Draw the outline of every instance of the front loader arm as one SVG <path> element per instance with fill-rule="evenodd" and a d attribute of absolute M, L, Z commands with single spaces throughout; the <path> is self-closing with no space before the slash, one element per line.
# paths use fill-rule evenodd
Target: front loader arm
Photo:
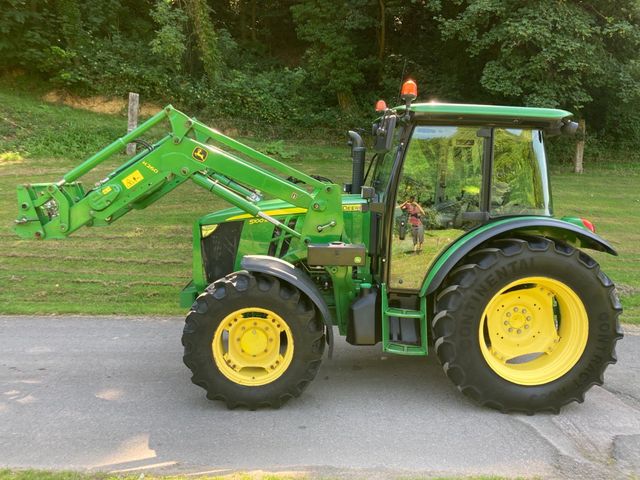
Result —
<path fill-rule="evenodd" d="M 249 214 L 261 217 L 289 233 L 304 243 L 333 241 L 342 239 L 343 229 L 340 186 L 320 181 L 257 151 L 185 115 L 171 106 L 167 106 L 130 133 L 120 138 L 67 173 L 56 183 L 29 184 L 18 186 L 18 200 L 20 212 L 16 220 L 15 231 L 23 238 L 49 239 L 66 237 L 83 226 L 108 225 L 131 210 L 145 208 L 189 179 Z M 162 121 L 168 121 L 171 127 L 169 133 L 129 159 L 86 192 L 78 179 Z M 293 205 L 307 209 L 306 217 L 294 230 L 265 214 L 257 203 L 263 195 L 281 199 Z M 301 183 L 293 183 L 284 177 L 293 177 Z"/>

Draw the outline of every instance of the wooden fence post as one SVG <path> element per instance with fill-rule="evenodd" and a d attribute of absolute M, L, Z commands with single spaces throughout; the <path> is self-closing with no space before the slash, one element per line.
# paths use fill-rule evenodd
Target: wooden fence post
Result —
<path fill-rule="evenodd" d="M 138 123 L 139 99 L 139 94 L 137 93 L 129 92 L 128 115 L 128 132 L 130 132 L 136 128 Z M 126 150 L 127 155 L 131 156 L 135 155 L 136 151 L 136 143 L 128 143 Z"/>
<path fill-rule="evenodd" d="M 585 139 L 586 127 L 584 119 L 580 119 L 578 128 L 577 133 L 578 139 L 577 137 L 576 151 L 574 161 L 574 173 L 583 173 L 583 159 L 585 143 Z"/>

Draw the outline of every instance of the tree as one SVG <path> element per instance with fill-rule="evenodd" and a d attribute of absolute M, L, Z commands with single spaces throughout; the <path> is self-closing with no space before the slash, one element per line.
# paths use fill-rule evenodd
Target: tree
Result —
<path fill-rule="evenodd" d="M 182 0 L 184 3 L 184 7 L 189 17 L 190 25 L 192 29 L 202 65 L 205 73 L 210 81 L 216 80 L 220 73 L 221 61 L 217 46 L 217 36 L 210 15 L 210 10 L 205 0 Z"/>
<path fill-rule="evenodd" d="M 631 63 L 636 61 L 637 49 L 640 44 L 638 25 L 640 17 L 640 5 L 634 0 L 618 0 L 605 2 L 544 0 L 535 3 L 522 0 L 467 0 L 451 2 L 446 9 L 438 2 L 432 2 L 432 6 L 438 13 L 443 38 L 462 41 L 469 56 L 480 60 L 482 71 L 480 82 L 485 90 L 496 98 L 529 105 L 569 108 L 578 112 L 594 100 L 595 92 L 606 88 L 611 101 L 619 101 L 630 95 L 637 99 L 638 76 L 630 81 L 629 76 L 633 74 Z"/>
<path fill-rule="evenodd" d="M 368 15 L 369 0 L 354 0 L 347 2 L 340 0 L 307 0 L 291 7 L 299 39 L 309 43 L 305 56 L 310 69 L 317 76 L 322 89 L 336 96 L 338 103 L 343 110 L 352 107 L 354 103 L 354 88 L 363 83 L 365 77 L 363 73 L 366 63 L 371 63 L 372 51 L 359 51 L 354 35 L 366 29 L 376 27 L 375 17 Z"/>
<path fill-rule="evenodd" d="M 151 16 L 158 27 L 153 38 L 150 43 L 152 52 L 165 61 L 168 69 L 173 72 L 178 72 L 182 70 L 187 43 L 186 39 L 185 28 L 187 17 L 182 8 L 178 5 L 166 0 L 156 0 L 154 8 L 151 11 Z"/>

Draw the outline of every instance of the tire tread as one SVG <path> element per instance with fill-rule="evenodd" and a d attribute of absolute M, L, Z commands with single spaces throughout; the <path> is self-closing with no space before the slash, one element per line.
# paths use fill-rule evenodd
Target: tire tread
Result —
<path fill-rule="evenodd" d="M 481 405 L 499 410 L 504 413 L 519 412 L 531 415 L 539 411 L 559 412 L 561 407 L 573 401 L 580 403 L 584 401 L 585 392 L 594 385 L 602 385 L 606 366 L 616 362 L 615 342 L 623 337 L 619 322 L 619 316 L 622 310 L 613 282 L 600 268 L 596 261 L 583 252 L 574 248 L 567 244 L 544 237 L 531 236 L 532 237 L 498 239 L 484 245 L 467 255 L 448 275 L 439 291 L 435 296 L 435 314 L 432 321 L 434 348 L 446 374 L 460 391 Z M 615 325 L 615 333 L 612 337 L 611 350 L 609 356 L 581 387 L 562 399 L 549 401 L 534 407 L 506 404 L 498 398 L 489 398 L 481 385 L 473 384 L 474 380 L 464 373 L 464 369 L 459 363 L 455 345 L 455 313 L 465 301 L 465 292 L 472 287 L 479 271 L 486 271 L 494 268 L 501 259 L 520 254 L 526 250 L 532 253 L 547 252 L 551 251 L 563 256 L 576 258 L 576 264 L 585 269 L 584 274 L 596 276 L 601 284 L 608 292 Z"/>
<path fill-rule="evenodd" d="M 252 410 L 259 408 L 279 408 L 291 398 L 299 397 L 315 377 L 320 366 L 325 343 L 324 325 L 318 318 L 318 314 L 312 303 L 296 288 L 292 286 L 282 288 L 280 279 L 263 274 L 254 274 L 244 271 L 232 273 L 210 285 L 194 302 L 185 320 L 182 338 L 184 350 L 183 361 L 192 373 L 191 381 L 196 385 L 204 388 L 208 399 L 224 402 L 229 410 L 242 407 Z M 310 347 L 304 355 L 308 357 L 302 375 L 288 382 L 281 390 L 265 398 L 258 398 L 250 400 L 235 398 L 233 394 L 221 392 L 220 383 L 206 375 L 213 358 L 207 352 L 203 352 L 198 343 L 199 336 L 207 323 L 223 303 L 237 297 L 246 295 L 249 289 L 255 289 L 257 293 L 279 298 L 288 304 L 290 311 L 295 311 L 304 332 L 307 337 L 305 341 Z"/>

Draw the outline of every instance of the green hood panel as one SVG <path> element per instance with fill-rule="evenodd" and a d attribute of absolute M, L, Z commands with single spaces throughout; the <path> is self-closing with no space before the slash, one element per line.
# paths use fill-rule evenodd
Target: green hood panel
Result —
<path fill-rule="evenodd" d="M 253 218 L 253 216 L 236 207 L 231 207 L 205 215 L 198 220 L 199 225 L 208 225 L 217 224 L 228 221 L 235 221 Z M 275 217 L 284 215 L 303 214 L 308 210 L 293 205 L 282 200 L 263 200 L 256 204 L 268 215 Z M 360 195 L 353 194 L 353 195 L 342 195 L 343 211 L 350 211 L 358 205 L 366 205 L 366 200 L 362 199 Z"/>

